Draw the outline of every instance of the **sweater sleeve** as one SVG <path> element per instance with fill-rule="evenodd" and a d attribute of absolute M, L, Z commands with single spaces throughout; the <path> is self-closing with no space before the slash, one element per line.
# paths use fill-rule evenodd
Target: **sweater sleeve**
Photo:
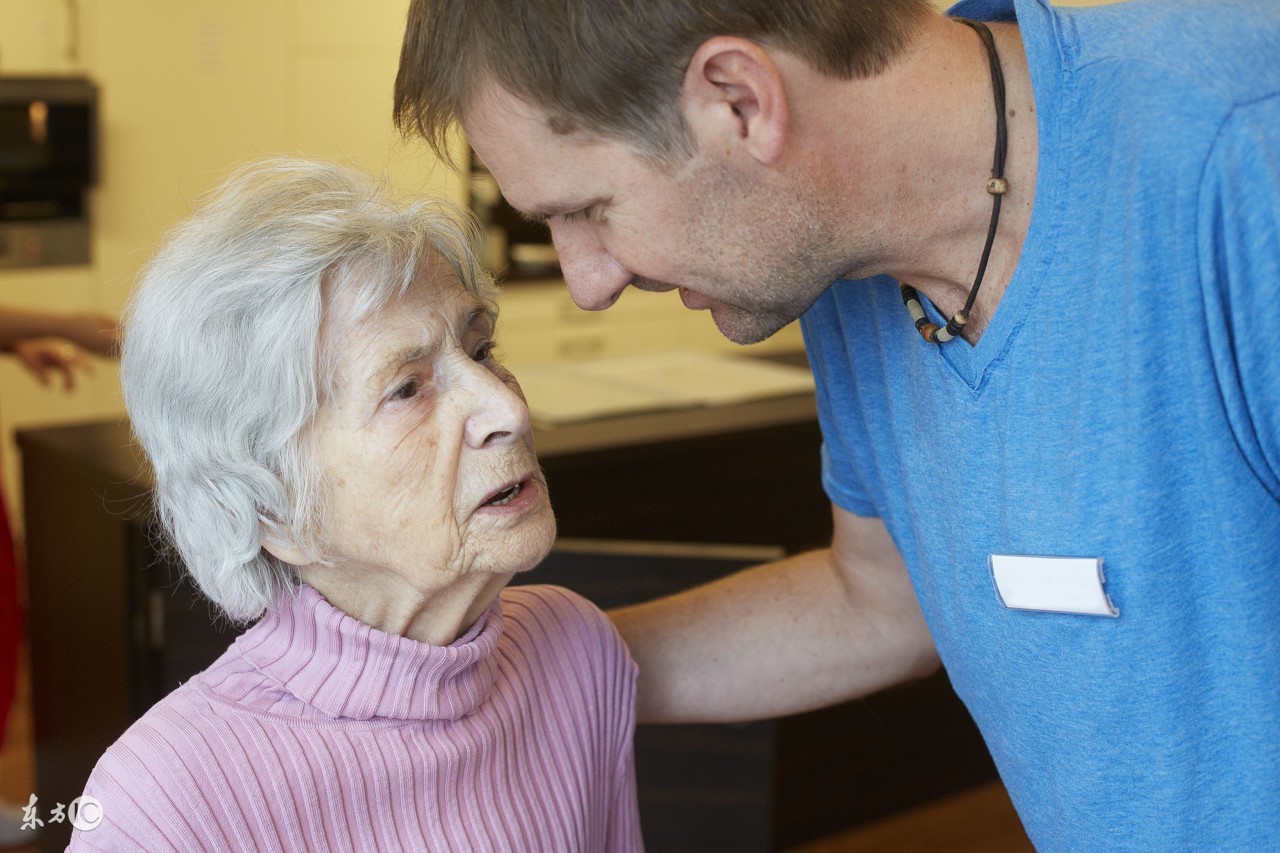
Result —
<path fill-rule="evenodd" d="M 615 778 L 613 800 L 610 807 L 606 848 L 609 853 L 628 853 L 642 849 L 640 820 L 632 738 L 628 736 L 622 746 Z"/>
<path fill-rule="evenodd" d="M 603 683 L 604 688 L 603 701 L 609 712 L 606 730 L 616 758 L 605 850 L 611 853 L 631 853 L 642 850 L 641 831 L 634 757 L 635 705 L 638 668 L 617 629 L 604 613 L 586 600 L 571 594 L 598 638 L 605 671 L 613 675 Z"/>
<path fill-rule="evenodd" d="M 82 798 L 93 798 L 100 807 L 101 821 L 91 829 L 75 829 L 68 849 L 74 853 L 81 851 L 173 851 L 198 848 L 178 846 L 175 836 L 180 835 L 172 825 L 168 830 L 161 823 L 169 823 L 176 818 L 176 807 L 163 787 L 157 784 L 147 765 L 127 747 L 118 743 L 102 758 L 90 777 Z M 161 818 L 166 812 L 171 816 L 167 819 Z"/>
<path fill-rule="evenodd" d="M 261 799 L 260 792 L 240 771 L 249 765 L 247 757 L 231 754 L 224 740 L 220 740 L 208 705 L 189 683 L 163 699 L 107 750 L 91 774 L 83 794 L 99 802 L 102 821 L 92 830 L 73 832 L 70 850 L 153 851 L 195 851 L 225 849 L 250 850 L 275 840 L 245 814 Z"/>
<path fill-rule="evenodd" d="M 537 619 L 547 637 L 559 648 L 554 652 L 561 664 L 573 670 L 573 679 L 588 685 L 587 697 L 592 706 L 595 752 L 607 760 L 600 769 L 600 779 L 607 786 L 606 799 L 601 803 L 606 810 L 604 849 L 613 853 L 642 850 L 636 789 L 634 760 L 635 704 L 638 669 L 619 633 L 605 614 L 581 595 L 561 587 L 533 585 L 508 588 L 503 594 L 507 600 L 541 612 Z"/>

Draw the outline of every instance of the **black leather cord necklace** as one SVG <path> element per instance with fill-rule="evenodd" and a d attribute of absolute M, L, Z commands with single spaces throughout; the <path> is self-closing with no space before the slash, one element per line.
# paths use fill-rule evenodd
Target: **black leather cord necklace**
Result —
<path fill-rule="evenodd" d="M 968 25 L 978 33 L 988 53 L 996 113 L 996 137 L 992 177 L 987 181 L 986 189 L 993 197 L 991 219 L 978 270 L 964 306 L 942 327 L 929 321 L 919 300 L 919 296 L 915 288 L 905 283 L 900 284 L 902 299 L 923 339 L 939 345 L 960 336 L 969 319 L 987 267 L 998 225 L 1002 198 L 1009 188 L 1004 172 L 1007 144 L 1005 89 L 1003 72 L 993 37 L 988 27 L 980 21 L 957 18 L 958 22 Z"/>

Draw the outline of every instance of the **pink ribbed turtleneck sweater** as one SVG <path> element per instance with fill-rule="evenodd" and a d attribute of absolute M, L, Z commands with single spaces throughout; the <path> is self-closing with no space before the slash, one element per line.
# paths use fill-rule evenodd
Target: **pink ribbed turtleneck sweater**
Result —
<path fill-rule="evenodd" d="M 625 851 L 641 850 L 631 752 L 636 668 L 607 617 L 582 598 L 561 588 L 542 586 L 508 588 L 462 638 L 442 648 L 376 630 L 338 611 L 307 585 L 235 641 L 217 662 L 154 706 L 99 761 L 84 792 L 102 802 L 104 820 L 94 831 L 74 833 L 71 850 L 256 850 Z"/>

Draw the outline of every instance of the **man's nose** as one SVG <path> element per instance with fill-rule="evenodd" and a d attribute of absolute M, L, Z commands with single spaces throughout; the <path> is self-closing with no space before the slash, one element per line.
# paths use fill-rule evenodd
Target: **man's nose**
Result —
<path fill-rule="evenodd" d="M 603 310 L 612 306 L 632 279 L 632 273 L 609 253 L 596 236 L 583 229 L 566 230 L 552 226 L 552 234 L 562 273 L 573 301 L 581 308 L 587 310 Z"/>
<path fill-rule="evenodd" d="M 469 409 L 464 431 L 464 439 L 469 446 L 477 449 L 511 444 L 521 440 L 529 429 L 529 413 L 527 405 L 513 380 L 505 381 L 482 364 L 476 364 L 476 368 L 467 384 L 467 393 L 469 397 Z"/>

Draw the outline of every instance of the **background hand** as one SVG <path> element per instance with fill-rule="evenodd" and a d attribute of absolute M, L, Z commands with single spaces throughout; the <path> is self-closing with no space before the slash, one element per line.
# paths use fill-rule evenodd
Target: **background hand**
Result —
<path fill-rule="evenodd" d="M 89 375 L 93 373 L 93 366 L 81 348 L 67 339 L 55 337 L 21 339 L 13 344 L 13 351 L 25 368 L 33 374 L 43 386 L 48 387 L 51 374 L 62 374 L 64 391 L 74 390 L 77 371 Z"/>

